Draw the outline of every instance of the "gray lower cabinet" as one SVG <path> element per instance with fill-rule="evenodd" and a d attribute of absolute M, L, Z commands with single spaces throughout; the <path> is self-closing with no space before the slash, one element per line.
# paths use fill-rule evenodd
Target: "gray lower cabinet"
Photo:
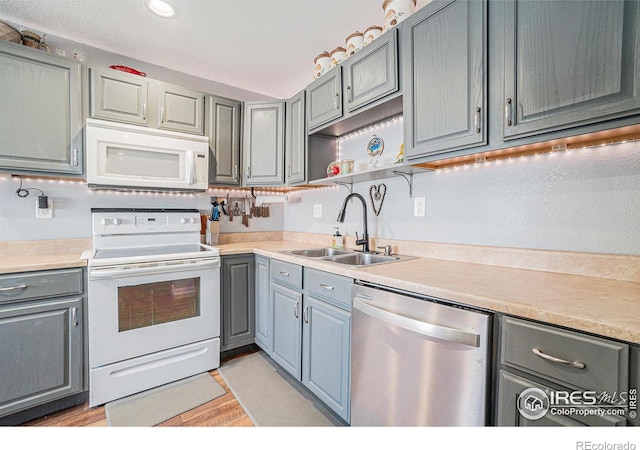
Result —
<path fill-rule="evenodd" d="M 347 111 L 351 112 L 378 99 L 395 92 L 399 89 L 397 28 L 392 28 L 372 42 L 366 47 L 347 59 L 344 63 L 344 84 L 345 106 Z"/>
<path fill-rule="evenodd" d="M 255 307 L 256 311 L 255 334 L 255 343 L 264 350 L 267 354 L 271 354 L 272 342 L 272 325 L 273 327 L 270 287 L 271 282 L 270 275 L 270 259 L 257 255 L 255 256 Z"/>
<path fill-rule="evenodd" d="M 302 292 L 274 283 L 271 288 L 273 309 L 273 343 L 271 357 L 281 366 L 295 378 L 300 380 L 301 374 L 302 319 L 301 321 L 302 301 Z"/>
<path fill-rule="evenodd" d="M 286 108 L 285 113 L 286 117 L 285 134 L 285 160 L 287 169 L 286 174 L 286 180 L 288 185 L 294 185 L 303 183 L 307 181 L 306 161 L 307 139 L 305 101 L 305 91 L 302 91 L 286 101 Z"/>
<path fill-rule="evenodd" d="M 82 75 L 81 65 L 75 61 L 23 46 L 0 40 L 0 134 L 0 168 L 18 172 L 27 171 L 67 174 L 81 174 L 83 170 L 82 156 L 83 152 Z"/>
<path fill-rule="evenodd" d="M 435 2 L 419 11 L 403 22 L 403 100 L 406 147 L 405 152 L 408 159 L 477 146 L 487 142 L 486 120 L 487 114 L 487 6 L 485 2 L 460 0 L 451 2 Z"/>
<path fill-rule="evenodd" d="M 283 185 L 285 181 L 284 172 L 284 119 L 285 107 L 283 102 L 247 102 L 244 108 L 243 159 L 246 186 Z"/>
<path fill-rule="evenodd" d="M 620 393 L 627 393 L 629 389 L 629 348 L 627 344 L 566 329 L 510 317 L 501 317 L 496 424 L 501 426 L 614 425 L 627 425 L 626 415 L 613 415 L 581 414 L 575 411 L 598 410 L 595 399 L 609 397 L 613 402 L 604 402 L 601 411 L 608 410 L 613 406 L 627 406 L 618 402 Z M 559 408 L 564 406 L 574 407 L 573 411 Z"/>
<path fill-rule="evenodd" d="M 222 256 L 221 262 L 221 351 L 225 351 L 254 343 L 255 337 L 255 261 L 253 254 L 233 256 Z"/>
<path fill-rule="evenodd" d="M 205 97 L 203 93 L 167 83 L 109 68 L 94 67 L 89 69 L 90 77 L 90 111 L 91 117 L 180 132 L 203 135 L 204 130 Z"/>
<path fill-rule="evenodd" d="M 83 392 L 83 281 L 81 268 L 57 271 L 33 272 L 0 276 L 0 364 L 2 379 L 0 386 L 0 417 Z"/>
<path fill-rule="evenodd" d="M 589 1 L 585 2 L 514 0 L 505 3 L 504 38 L 504 138 L 508 139 L 562 129 L 631 115 L 640 112 L 640 18 L 638 1 Z"/>
<path fill-rule="evenodd" d="M 209 95 L 206 101 L 206 120 L 205 133 L 209 138 L 210 155 L 209 162 L 209 185 L 222 185 L 237 186 L 241 185 L 240 168 L 240 156 L 241 102 Z"/>

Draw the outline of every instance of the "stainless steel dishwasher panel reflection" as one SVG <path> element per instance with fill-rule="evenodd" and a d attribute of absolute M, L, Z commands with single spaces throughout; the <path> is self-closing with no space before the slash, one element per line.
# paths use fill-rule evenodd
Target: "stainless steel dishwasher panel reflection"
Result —
<path fill-rule="evenodd" d="M 492 314 L 470 310 L 361 285 L 354 285 L 352 289 L 351 426 L 485 426 L 487 419 L 490 350 Z"/>

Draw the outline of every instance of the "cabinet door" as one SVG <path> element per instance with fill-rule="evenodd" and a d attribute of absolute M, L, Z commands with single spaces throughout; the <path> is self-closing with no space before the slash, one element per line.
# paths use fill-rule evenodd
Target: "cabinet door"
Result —
<path fill-rule="evenodd" d="M 306 147 L 307 135 L 305 123 L 305 92 L 303 91 L 286 102 L 286 121 L 285 144 L 285 160 L 287 168 L 287 184 L 290 185 L 306 182 Z"/>
<path fill-rule="evenodd" d="M 209 164 L 209 184 L 240 186 L 240 124 L 241 102 L 213 96 L 209 96 L 207 100 L 206 129 L 205 133 L 209 138 L 210 153 Z"/>
<path fill-rule="evenodd" d="M 301 380 L 301 359 L 302 325 L 301 315 L 302 309 L 302 293 L 298 292 L 272 282 L 271 293 L 273 308 L 273 334 L 272 359 L 298 380 Z"/>
<path fill-rule="evenodd" d="M 403 23 L 403 85 L 404 121 L 407 159 L 481 145 L 487 141 L 486 125 L 486 2 L 453 1 L 446 4 L 439 2 L 428 5 Z"/>
<path fill-rule="evenodd" d="M 82 388 L 83 352 L 82 299 L 78 297 L 48 301 L 23 302 L 4 306 L 0 309 L 0 369 L 3 378 L 0 384 L 0 417 L 27 408 L 80 392 Z"/>
<path fill-rule="evenodd" d="M 253 255 L 243 255 L 245 256 L 223 257 L 222 262 L 221 288 L 222 294 L 221 308 L 222 340 L 221 350 L 225 351 L 253 343 L 255 336 L 255 259 Z"/>
<path fill-rule="evenodd" d="M 504 135 L 505 139 L 561 129 L 634 114 L 640 112 L 640 49 L 638 1 L 608 1 L 554 1 L 512 1 L 506 4 L 504 36 Z"/>
<path fill-rule="evenodd" d="M 193 91 L 182 87 L 164 83 L 158 83 L 157 94 L 158 92 L 158 120 L 157 127 L 161 129 L 203 135 L 204 127 L 204 113 L 205 95 L 199 92 Z"/>
<path fill-rule="evenodd" d="M 41 51 L 0 41 L 0 125 L 0 168 L 55 173 L 82 173 L 83 126 L 82 115 L 81 65 L 70 59 L 54 56 Z"/>
<path fill-rule="evenodd" d="M 347 59 L 344 70 L 346 103 L 346 108 L 350 112 L 375 100 L 397 91 L 399 87 L 398 78 L 397 33 L 397 29 L 393 28 L 351 57 Z"/>
<path fill-rule="evenodd" d="M 349 423 L 350 352 L 350 313 L 330 305 L 306 293 L 304 301 L 303 322 L 302 383 L 338 414 L 343 419 Z"/>
<path fill-rule="evenodd" d="M 91 117 L 145 126 L 149 126 L 148 110 L 148 80 L 144 77 L 106 68 L 90 68 L 90 109 Z"/>
<path fill-rule="evenodd" d="M 256 255 L 255 260 L 255 287 L 256 309 L 256 317 L 255 332 L 256 342 L 266 353 L 271 354 L 272 342 L 273 310 L 271 302 L 270 289 L 270 260 Z"/>
<path fill-rule="evenodd" d="M 249 186 L 274 185 L 284 185 L 284 104 L 280 102 L 271 103 L 257 102 L 255 103 L 247 103 L 245 107 L 244 126 L 244 164 L 246 177 L 245 184 Z"/>
<path fill-rule="evenodd" d="M 498 387 L 498 401 L 496 413 L 496 425 L 501 426 L 616 426 L 626 426 L 626 418 L 614 416 L 616 415 L 599 417 L 598 415 L 569 415 L 553 414 L 551 409 L 541 418 L 532 420 L 525 417 L 519 412 L 517 402 L 521 393 L 530 388 L 540 389 L 548 394 L 556 388 L 550 387 L 505 371 L 501 370 L 499 374 Z"/>
<path fill-rule="evenodd" d="M 311 130 L 319 126 L 341 117 L 343 113 L 342 96 L 342 87 L 341 66 L 337 66 L 323 75 L 308 86 L 306 90 L 306 99 L 307 121 L 308 129 Z"/>

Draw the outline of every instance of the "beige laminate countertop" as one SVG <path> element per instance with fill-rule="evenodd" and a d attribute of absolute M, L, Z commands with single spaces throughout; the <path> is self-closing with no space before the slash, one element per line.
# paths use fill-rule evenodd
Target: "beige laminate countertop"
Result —
<path fill-rule="evenodd" d="M 0 274 L 8 274 L 21 272 L 47 270 L 80 267 L 84 267 L 88 264 L 86 260 L 80 258 L 82 253 L 71 253 L 67 254 L 56 254 L 24 255 L 0 256 Z"/>
<path fill-rule="evenodd" d="M 549 323 L 633 343 L 640 343 L 640 283 L 634 282 L 487 265 L 428 258 L 419 258 L 362 268 L 355 268 L 316 259 L 281 253 L 289 250 L 322 247 L 318 245 L 295 241 L 263 241 L 219 245 L 221 255 L 253 253 L 290 262 L 352 278 L 493 311 Z"/>

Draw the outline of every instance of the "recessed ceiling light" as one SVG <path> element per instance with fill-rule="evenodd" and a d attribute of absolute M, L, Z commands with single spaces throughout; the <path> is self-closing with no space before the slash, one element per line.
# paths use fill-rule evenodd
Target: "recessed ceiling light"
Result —
<path fill-rule="evenodd" d="M 171 18 L 176 16 L 176 11 L 174 7 L 166 1 L 162 0 L 145 0 L 145 4 L 150 11 L 159 16 L 165 18 Z"/>

